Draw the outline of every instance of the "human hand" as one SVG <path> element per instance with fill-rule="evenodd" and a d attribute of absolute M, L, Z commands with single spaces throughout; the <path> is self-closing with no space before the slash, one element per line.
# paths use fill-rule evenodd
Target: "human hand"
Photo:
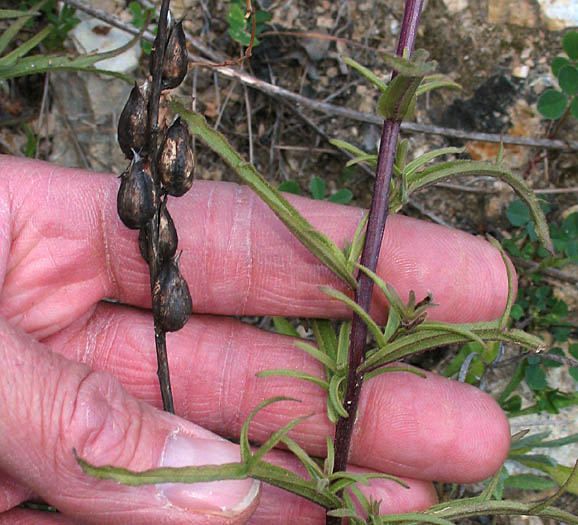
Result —
<path fill-rule="evenodd" d="M 230 523 L 323 523 L 324 513 L 319 507 L 269 486 L 251 480 L 220 482 L 208 485 L 170 485 L 127 487 L 85 476 L 74 460 L 72 447 L 89 462 L 136 469 L 238 461 L 238 447 L 216 436 L 237 437 L 247 415 L 261 400 L 281 394 L 302 399 L 302 403 L 277 403 L 256 414 L 249 439 L 260 442 L 295 416 L 314 413 L 290 435 L 312 455 L 325 454 L 325 436 L 334 433 L 325 414 L 324 392 L 314 385 L 286 378 L 255 378 L 256 372 L 272 368 L 298 368 L 313 375 L 322 373 L 317 363 L 295 348 L 290 338 L 264 332 L 224 316 L 265 315 L 337 318 L 349 316 L 346 307 L 317 290 L 320 284 L 342 288 L 336 279 L 291 234 L 247 187 L 198 181 L 185 197 L 168 202 L 180 236 L 181 268 L 190 286 L 195 313 L 185 328 L 168 336 L 168 352 L 177 417 L 160 411 L 148 270 L 137 249 L 137 233 L 124 228 L 116 214 L 117 178 L 0 155 L 0 471 L 0 522 L 5 523 Z M 370 469 L 403 477 L 411 489 L 383 480 L 374 480 L 367 492 L 382 500 L 381 512 L 400 512 L 426 508 L 436 501 L 431 480 L 469 482 L 484 479 L 501 466 L 509 447 L 509 430 L 506 418 L 492 398 L 472 387 L 428 373 L 426 380 L 409 373 L 391 373 L 366 382 L 349 460 L 362 472 Z M 388 220 L 378 271 L 404 298 L 412 288 L 419 300 L 430 290 L 439 306 L 431 310 L 430 319 L 459 322 L 486 320 L 500 316 L 506 304 L 507 278 L 501 255 L 484 240 L 399 215 Z M 312 223 L 339 243 L 352 238 L 363 211 L 296 197 L 290 200 Z M 34 494 L 63 512 L 57 515 L 13 508 Z M 291 468 L 299 468 L 289 454 L 277 450 L 270 459 Z M 385 320 L 385 299 L 376 294 L 372 313 Z"/>

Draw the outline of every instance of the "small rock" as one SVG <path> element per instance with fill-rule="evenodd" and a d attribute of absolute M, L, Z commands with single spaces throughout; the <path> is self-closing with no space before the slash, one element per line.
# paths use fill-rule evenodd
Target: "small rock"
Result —
<path fill-rule="evenodd" d="M 455 14 L 460 12 L 467 8 L 468 6 L 468 0 L 444 0 L 446 7 L 451 14 Z"/>
<path fill-rule="evenodd" d="M 513 69 L 512 74 L 515 77 L 520 78 L 524 78 L 524 79 L 528 77 L 529 69 L 530 68 L 526 65 L 521 65 L 517 66 Z"/>
<path fill-rule="evenodd" d="M 549 29 L 555 31 L 570 27 L 578 26 L 578 3 L 574 0 L 538 0 L 547 25 Z"/>
<path fill-rule="evenodd" d="M 319 61 L 327 57 L 328 51 L 332 41 L 328 38 L 326 38 L 322 35 L 327 34 L 323 31 L 319 31 L 320 35 L 318 37 L 310 38 L 306 38 L 301 41 L 301 45 L 305 50 L 310 58 L 314 61 Z"/>
<path fill-rule="evenodd" d="M 328 77 L 330 78 L 334 78 L 338 76 L 339 72 L 339 69 L 336 67 L 329 67 L 326 72 Z"/>
<path fill-rule="evenodd" d="M 104 23 L 97 19 L 91 17 L 83 20 L 73 29 L 71 33 L 76 47 L 79 53 L 85 53 L 96 52 L 100 53 L 113 50 L 121 47 L 130 41 L 133 36 L 119 29 Z M 100 69 L 118 72 L 129 72 L 137 68 L 141 54 L 141 47 L 137 44 L 115 57 L 98 62 L 95 67 Z"/>
<path fill-rule="evenodd" d="M 334 21 L 332 17 L 328 16 L 321 16 L 317 18 L 317 26 L 321 28 L 326 28 L 328 29 L 333 27 L 334 23 Z"/>

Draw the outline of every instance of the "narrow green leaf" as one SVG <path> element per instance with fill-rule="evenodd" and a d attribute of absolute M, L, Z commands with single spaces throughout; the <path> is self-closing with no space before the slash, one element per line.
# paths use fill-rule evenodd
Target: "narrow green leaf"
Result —
<path fill-rule="evenodd" d="M 336 412 L 340 417 L 345 418 L 349 417 L 348 413 L 345 409 L 343 405 L 339 390 L 341 384 L 345 378 L 345 376 L 340 376 L 334 375 L 329 383 L 329 387 L 328 394 L 330 400 Z"/>
<path fill-rule="evenodd" d="M 317 462 L 307 454 L 303 448 L 299 446 L 296 442 L 287 436 L 286 436 L 281 440 L 295 456 L 296 456 L 306 469 L 308 473 L 313 480 L 323 479 L 325 475 L 323 471 Z"/>
<path fill-rule="evenodd" d="M 341 479 L 345 480 L 349 480 L 355 483 L 367 486 L 371 485 L 370 479 L 386 479 L 392 481 L 406 489 L 410 488 L 408 484 L 399 478 L 391 475 L 379 473 L 354 473 L 346 471 L 347 472 L 336 472 L 331 477 L 332 480 L 337 480 Z"/>
<path fill-rule="evenodd" d="M 288 470 L 260 460 L 253 468 L 251 477 L 291 492 L 312 501 L 325 508 L 336 508 L 341 505 L 340 499 L 328 491 L 320 492 L 317 489 L 316 482 L 307 480 Z"/>
<path fill-rule="evenodd" d="M 442 148 L 431 151 L 424 154 L 407 164 L 403 171 L 404 176 L 408 176 L 412 175 L 420 168 L 425 164 L 441 156 L 445 155 L 456 154 L 460 154 L 464 152 L 466 148 L 448 147 L 446 148 Z"/>
<path fill-rule="evenodd" d="M 396 332 L 400 325 L 400 317 L 397 309 L 393 308 L 389 308 L 388 317 L 386 326 L 384 330 L 384 336 L 385 340 L 389 342 Z"/>
<path fill-rule="evenodd" d="M 504 390 L 500 395 L 498 399 L 498 404 L 502 405 L 516 389 L 520 384 L 524 377 L 525 369 L 528 363 L 524 360 L 519 362 L 514 371 L 510 380 Z"/>
<path fill-rule="evenodd" d="M 354 234 L 354 236 L 351 242 L 349 252 L 347 258 L 347 262 L 352 271 L 360 257 L 365 239 L 365 232 L 369 217 L 369 213 L 366 213 L 361 220 L 358 225 Z"/>
<path fill-rule="evenodd" d="M 0 20 L 3 20 L 13 18 L 17 18 L 33 16 L 37 16 L 41 14 L 40 11 L 24 11 L 8 9 L 0 9 Z"/>
<path fill-rule="evenodd" d="M 568 102 L 568 100 L 565 94 L 554 89 L 547 89 L 541 96 L 538 101 L 537 108 L 538 110 L 545 118 L 555 120 L 561 117 L 566 109 Z"/>
<path fill-rule="evenodd" d="M 387 90 L 387 84 L 376 75 L 370 70 L 356 61 L 349 57 L 342 56 L 341 59 L 348 65 L 354 69 L 359 73 L 382 91 Z"/>
<path fill-rule="evenodd" d="M 24 56 L 31 50 L 43 41 L 51 32 L 53 28 L 52 26 L 48 26 L 18 47 L 0 59 L 0 67 L 9 66 L 15 64 L 17 60 Z"/>
<path fill-rule="evenodd" d="M 366 155 L 366 152 L 351 144 L 345 141 L 337 139 L 330 139 L 329 142 L 333 145 L 338 148 L 346 151 L 356 156 L 362 156 Z"/>
<path fill-rule="evenodd" d="M 497 240 L 490 236 L 487 237 L 489 241 L 500 253 L 506 270 L 508 285 L 508 293 L 506 305 L 499 324 L 500 329 L 506 329 L 510 318 L 515 299 L 514 291 L 515 287 L 513 270 L 506 254 L 502 246 Z"/>
<path fill-rule="evenodd" d="M 425 321 L 413 329 L 417 332 L 424 331 L 442 331 L 458 334 L 477 342 L 482 346 L 484 350 L 487 350 L 487 346 L 483 339 L 472 331 L 461 326 L 449 323 L 437 322 L 431 322 Z"/>
<path fill-rule="evenodd" d="M 249 464 L 252 456 L 251 449 L 248 437 L 250 423 L 256 414 L 262 409 L 271 404 L 282 401 L 288 401 L 301 402 L 298 400 L 293 398 L 282 396 L 278 396 L 276 397 L 270 398 L 263 401 L 252 410 L 246 419 L 242 427 L 239 439 L 239 443 L 241 451 L 241 459 L 243 464 Z"/>
<path fill-rule="evenodd" d="M 341 509 L 337 509 L 330 511 L 327 513 L 329 516 L 341 518 L 357 519 L 361 519 L 357 513 L 353 510 L 345 508 L 339 508 Z"/>
<path fill-rule="evenodd" d="M 336 361 L 337 366 L 338 370 L 340 368 L 344 369 L 347 365 L 348 361 L 348 356 L 349 342 L 351 331 L 351 321 L 345 321 L 341 324 L 338 342 Z"/>
<path fill-rule="evenodd" d="M 433 348 L 450 344 L 467 342 L 469 338 L 464 335 L 443 331 L 426 331 L 422 332 L 414 332 L 400 337 L 371 354 L 359 368 L 358 372 L 365 372 L 411 355 Z M 510 342 L 539 352 L 544 350 L 544 344 L 542 340 L 535 336 L 526 333 L 520 330 L 512 329 L 505 331 L 498 328 L 495 322 L 490 323 L 465 323 L 459 326 L 475 333 L 485 341 L 497 341 Z"/>
<path fill-rule="evenodd" d="M 295 346 L 306 352 L 314 358 L 319 361 L 330 370 L 334 372 L 336 371 L 336 365 L 333 359 L 323 352 L 314 346 L 310 344 L 303 341 L 295 341 Z"/>
<path fill-rule="evenodd" d="M 326 398 L 326 408 L 327 416 L 330 422 L 334 425 L 339 421 L 340 417 L 337 413 L 333 403 L 329 397 L 328 395 Z"/>
<path fill-rule="evenodd" d="M 368 518 L 371 513 L 371 506 L 369 501 L 365 495 L 357 485 L 354 484 L 349 487 L 349 490 L 359 503 L 363 509 Z"/>
<path fill-rule="evenodd" d="M 358 288 L 357 283 L 348 268 L 344 255 L 331 239 L 317 230 L 282 196 L 280 192 L 261 176 L 251 164 L 245 161 L 241 157 L 227 141 L 223 135 L 208 126 L 204 117 L 189 111 L 179 103 L 173 102 L 169 106 L 181 115 L 186 121 L 192 134 L 201 137 L 239 176 L 243 181 L 256 192 L 297 238 L 301 242 L 326 266 L 354 289 Z"/>
<path fill-rule="evenodd" d="M 566 65 L 560 70 L 559 75 L 559 83 L 560 87 L 566 94 L 571 96 L 575 95 L 578 91 L 578 69 L 574 66 L 570 65 Z"/>
<path fill-rule="evenodd" d="M 117 56 L 133 46 L 141 39 L 147 24 L 145 24 L 138 34 L 132 39 L 124 45 L 120 47 L 107 52 L 99 53 L 88 53 L 75 58 L 66 56 L 44 55 L 34 55 L 21 58 L 16 63 L 9 66 L 0 66 L 0 79 L 15 78 L 32 74 L 45 73 L 51 71 L 81 71 L 102 74 L 115 77 L 129 83 L 133 83 L 133 79 L 126 75 L 121 73 L 98 69 L 93 66 L 100 61 Z"/>
<path fill-rule="evenodd" d="M 372 333 L 380 347 L 385 345 L 386 342 L 380 328 L 365 310 L 364 310 L 348 296 L 339 291 L 328 287 L 322 286 L 318 288 L 326 294 L 339 300 L 348 306 L 363 319 Z"/>
<path fill-rule="evenodd" d="M 380 368 L 372 370 L 364 375 L 364 380 L 367 381 L 375 377 L 384 373 L 397 372 L 405 372 L 414 374 L 424 379 L 428 376 L 424 373 L 419 370 L 409 366 L 385 366 Z"/>
<path fill-rule="evenodd" d="M 316 342 L 320 351 L 322 352 L 330 358 L 332 362 L 336 360 L 337 354 L 338 340 L 332 325 L 330 321 L 326 319 L 314 319 L 312 322 L 312 327 Z"/>
<path fill-rule="evenodd" d="M 76 461 L 85 473 L 93 477 L 100 479 L 114 480 L 125 485 L 136 486 L 164 483 L 192 483 L 228 480 L 241 480 L 248 478 L 248 469 L 242 463 L 227 463 L 219 465 L 213 465 L 182 467 L 175 468 L 171 467 L 152 469 L 138 472 L 108 465 L 97 467 L 76 456 Z"/>
<path fill-rule="evenodd" d="M 511 451 L 523 449 L 529 450 L 539 445 L 544 439 L 548 437 L 551 433 L 550 431 L 546 431 L 530 435 L 525 437 L 523 436 L 519 439 L 511 444 Z M 526 429 L 526 433 L 530 432 Z"/>
<path fill-rule="evenodd" d="M 329 476 L 333 475 L 334 468 L 335 454 L 335 450 L 333 440 L 330 436 L 326 436 L 326 458 L 324 463 L 325 467 L 325 473 Z"/>
<path fill-rule="evenodd" d="M 356 264 L 357 267 L 372 279 L 374 283 L 385 296 L 390 304 L 390 310 L 396 310 L 399 318 L 402 319 L 405 311 L 405 307 L 396 292 L 375 273 L 368 268 L 360 264 Z"/>
<path fill-rule="evenodd" d="M 6 28 L 0 36 L 0 56 L 12 40 L 19 32 L 26 23 L 33 17 L 38 15 L 41 8 L 46 4 L 48 0 L 43 0 L 27 11 L 23 11 L 18 17 L 9 16 L 3 18 L 17 18 L 7 29 Z"/>
<path fill-rule="evenodd" d="M 578 60 L 578 32 L 573 30 L 569 32 L 563 37 L 562 44 L 564 50 L 568 57 L 573 60 Z"/>
<path fill-rule="evenodd" d="M 508 474 L 504 467 L 501 467 L 490 479 L 488 484 L 482 492 L 477 498 L 481 501 L 487 501 L 491 500 L 495 493 L 501 481 L 504 474 Z"/>
<path fill-rule="evenodd" d="M 578 483 L 578 462 L 577 460 L 572 471 L 564 483 L 560 486 L 558 491 L 552 496 L 548 498 L 543 502 L 537 505 L 532 507 L 530 510 L 531 513 L 536 513 L 554 504 L 556 500 L 562 496 L 564 492 L 568 491 L 570 487 Z"/>
<path fill-rule="evenodd" d="M 346 163 L 345 167 L 350 167 L 363 162 L 367 162 L 371 167 L 375 168 L 377 164 L 377 154 L 364 154 L 355 157 L 350 160 Z"/>
<path fill-rule="evenodd" d="M 283 317 L 273 316 L 273 322 L 276 330 L 279 334 L 298 338 L 302 338 L 301 337 L 298 332 L 291 322 L 287 319 Z"/>
<path fill-rule="evenodd" d="M 503 166 L 484 162 L 461 160 L 443 162 L 427 167 L 423 170 L 407 177 L 408 195 L 412 192 L 458 174 L 472 174 L 493 176 L 509 184 L 517 194 L 528 206 L 535 224 L 535 230 L 540 241 L 547 250 L 553 253 L 553 246 L 545 216 L 533 191 L 531 191 L 522 179 Z"/>
<path fill-rule="evenodd" d="M 269 439 L 259 447 L 259 448 L 248 461 L 249 473 L 252 474 L 253 466 L 257 463 L 281 441 L 293 428 L 312 415 L 306 415 L 295 418 L 278 430 L 272 433 Z"/>
<path fill-rule="evenodd" d="M 462 86 L 459 84 L 450 80 L 435 80 L 437 81 L 426 82 L 422 82 L 416 91 L 416 96 L 420 96 L 429 91 L 437 89 L 446 88 L 456 90 L 461 90 Z"/>
<path fill-rule="evenodd" d="M 327 391 L 329 390 L 329 384 L 325 381 L 314 376 L 303 372 L 299 370 L 283 369 L 270 369 L 268 370 L 264 370 L 256 373 L 256 377 L 262 378 L 267 377 L 276 377 L 278 376 L 289 377 L 308 381 L 322 388 Z"/>
<path fill-rule="evenodd" d="M 527 473 L 521 473 L 523 474 L 512 475 L 505 479 L 504 483 L 505 487 L 523 490 L 545 490 L 554 488 L 558 486 L 552 479 Z"/>

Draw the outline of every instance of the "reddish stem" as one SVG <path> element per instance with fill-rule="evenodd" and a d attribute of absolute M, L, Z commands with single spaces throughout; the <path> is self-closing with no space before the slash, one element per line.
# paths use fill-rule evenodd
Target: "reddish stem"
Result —
<path fill-rule="evenodd" d="M 387 119 L 384 123 L 379 151 L 375 182 L 365 241 L 360 263 L 375 272 L 377 265 L 384 231 L 388 215 L 389 191 L 401 120 Z M 367 326 L 360 317 L 354 314 L 350 339 L 349 360 L 349 372 L 344 406 L 350 417 L 340 418 L 337 424 L 335 436 L 335 471 L 346 471 L 353 427 L 354 427 L 363 378 L 363 373 L 358 373 L 357 369 L 364 360 Z M 405 51 L 407 58 L 412 57 L 423 0 L 407 0 L 401 30 L 397 51 L 397 56 L 403 56 Z M 358 289 L 354 299 L 366 312 L 370 309 L 373 287 L 373 282 L 365 273 L 360 272 L 358 278 Z M 341 519 L 328 517 L 326 524 L 339 524 Z M 396 77 L 394 71 L 392 78 Z"/>

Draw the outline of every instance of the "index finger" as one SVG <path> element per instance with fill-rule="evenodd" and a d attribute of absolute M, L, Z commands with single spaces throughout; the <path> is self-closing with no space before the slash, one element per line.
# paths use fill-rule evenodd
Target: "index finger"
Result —
<path fill-rule="evenodd" d="M 138 307 L 151 307 L 148 268 L 138 252 L 136 231 L 126 229 L 116 215 L 116 193 L 120 182 L 113 176 L 60 167 L 37 161 L 0 157 L 0 219 L 10 227 L 0 227 L 0 266 L 4 280 L 0 300 L 0 313 L 27 331 L 42 337 L 58 330 L 90 309 L 105 296 Z M 293 317 L 349 317 L 348 308 L 323 294 L 318 287 L 323 285 L 345 290 L 345 286 L 304 247 L 249 188 L 235 184 L 197 181 L 185 197 L 169 200 L 168 206 L 179 232 L 182 271 L 189 284 L 195 312 L 225 315 L 281 315 Z M 500 316 L 507 299 L 507 274 L 500 253 L 485 241 L 460 232 L 402 216 L 391 216 L 387 224 L 377 274 L 393 285 L 404 300 L 412 289 L 420 300 L 430 291 L 439 306 L 431 311 L 431 319 L 459 322 L 486 320 Z M 291 196 L 286 197 L 312 224 L 333 239 L 341 248 L 352 236 L 365 210 Z M 376 293 L 373 308 L 378 319 L 385 319 L 386 298 Z"/>

